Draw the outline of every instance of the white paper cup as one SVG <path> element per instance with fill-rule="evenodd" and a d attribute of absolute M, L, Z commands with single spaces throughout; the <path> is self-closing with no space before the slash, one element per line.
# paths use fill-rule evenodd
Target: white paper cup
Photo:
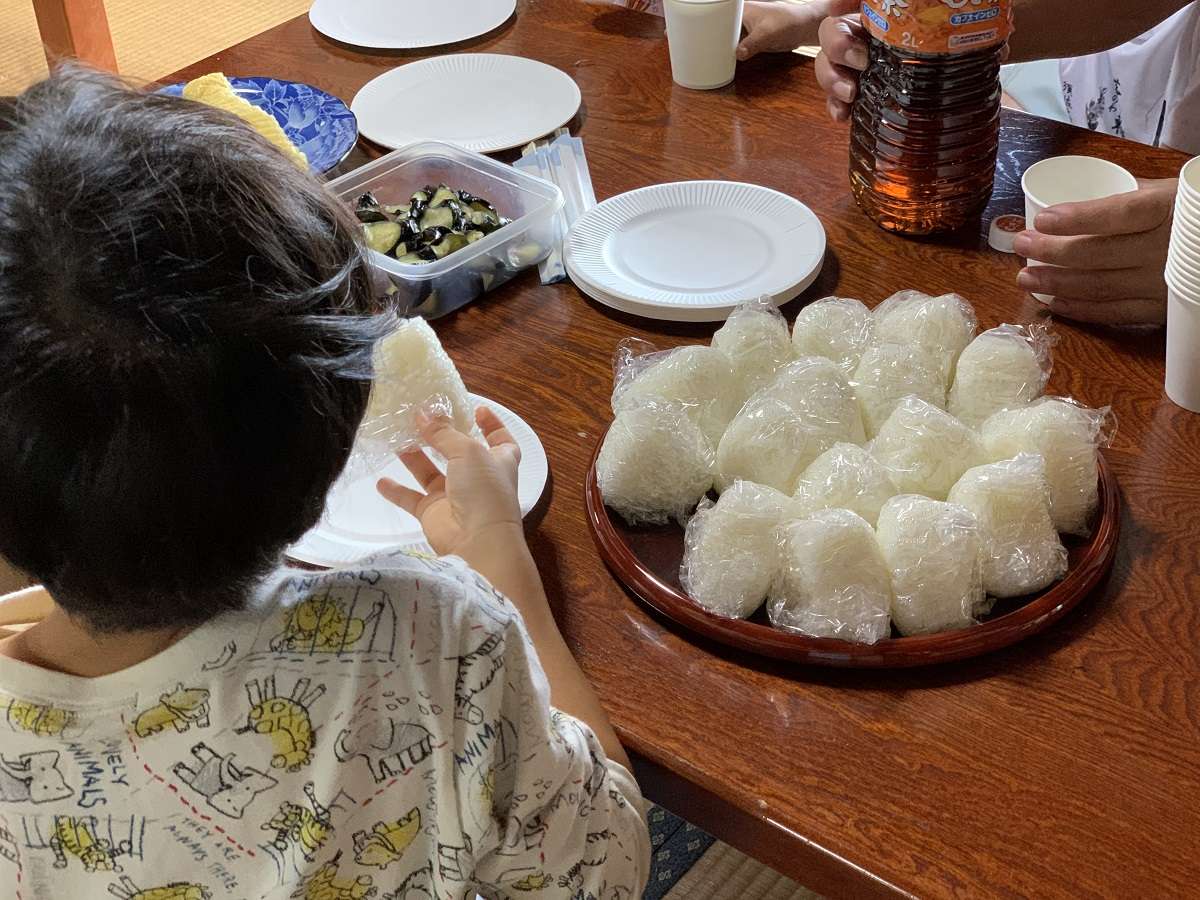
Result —
<path fill-rule="evenodd" d="M 1043 160 L 1030 167 L 1021 179 L 1025 198 L 1026 228 L 1034 230 L 1037 215 L 1049 207 L 1063 203 L 1095 200 L 1135 190 L 1138 186 L 1136 178 L 1121 166 L 1100 158 L 1084 156 L 1058 156 Z M 1042 303 L 1050 302 L 1051 296 L 1034 293 L 1034 297 Z M 1038 260 L 1028 259 L 1028 266 L 1049 265 Z"/>
<path fill-rule="evenodd" d="M 736 48 L 741 36 L 743 0 L 663 0 L 673 81 L 687 89 L 708 90 L 724 87 L 734 80 L 736 65 Z"/>
<path fill-rule="evenodd" d="M 1193 274 L 1182 268 L 1177 260 L 1169 258 L 1165 272 L 1165 277 L 1169 287 L 1173 287 L 1182 295 L 1189 299 L 1200 303 L 1200 275 Z"/>
<path fill-rule="evenodd" d="M 1176 405 L 1193 412 L 1200 412 L 1200 302 L 1191 301 L 1181 294 L 1172 286 L 1168 292 L 1165 390 L 1168 396 Z"/>
<path fill-rule="evenodd" d="M 1195 208 L 1200 209 L 1200 157 L 1196 157 L 1184 166 L 1180 174 L 1180 194 L 1182 199 L 1189 200 Z"/>

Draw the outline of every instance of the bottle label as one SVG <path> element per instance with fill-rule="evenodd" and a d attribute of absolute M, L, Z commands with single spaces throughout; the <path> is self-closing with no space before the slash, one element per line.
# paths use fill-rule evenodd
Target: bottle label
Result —
<path fill-rule="evenodd" d="M 924 54 L 951 55 L 994 47 L 1006 41 L 1012 32 L 1012 0 L 862 0 L 863 20 L 873 37 L 895 48 Z"/>

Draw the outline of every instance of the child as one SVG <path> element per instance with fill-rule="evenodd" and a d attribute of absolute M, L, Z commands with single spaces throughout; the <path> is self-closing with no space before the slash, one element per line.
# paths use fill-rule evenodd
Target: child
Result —
<path fill-rule="evenodd" d="M 317 522 L 325 493 L 345 464 L 365 403 L 372 346 L 387 319 L 369 314 L 369 278 L 355 222 L 317 182 L 230 115 L 185 100 L 134 91 L 105 76 L 67 71 L 31 88 L 0 121 L 0 393 L 0 554 L 45 584 L 56 606 L 40 624 L 0 641 L 0 897 L 32 898 L 401 900 L 523 896 L 636 900 L 650 861 L 642 801 L 614 732 L 556 629 L 522 531 L 515 490 L 518 449 L 494 417 L 479 415 L 488 448 L 433 420 L 424 438 L 450 462 L 444 478 L 420 452 L 405 456 L 425 493 L 384 482 L 380 490 L 419 516 L 440 559 L 394 552 L 357 568 L 316 574 L 282 568 L 282 550 Z"/>

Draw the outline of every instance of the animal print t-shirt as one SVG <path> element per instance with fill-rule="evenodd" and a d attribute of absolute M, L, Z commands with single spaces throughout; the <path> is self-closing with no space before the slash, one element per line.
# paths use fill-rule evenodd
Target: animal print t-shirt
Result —
<path fill-rule="evenodd" d="M 589 727 L 549 707 L 549 687 L 516 609 L 459 560 L 397 555 L 374 561 L 371 568 L 316 574 L 282 570 L 265 586 L 251 611 L 228 615 L 201 627 L 153 659 L 96 680 L 76 678 L 0 658 L 0 898 L 139 900 L 298 898 L 306 900 L 453 900 L 472 897 L 591 900 L 637 900 L 648 876 L 649 842 L 639 789 L 623 766 L 608 761 Z"/>

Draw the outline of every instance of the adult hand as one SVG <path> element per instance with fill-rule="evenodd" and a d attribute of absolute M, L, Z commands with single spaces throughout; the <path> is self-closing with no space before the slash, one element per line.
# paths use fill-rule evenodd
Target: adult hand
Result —
<path fill-rule="evenodd" d="M 825 10 L 827 3 L 822 0 L 801 4 L 782 2 L 763 2 L 759 0 L 745 0 L 742 27 L 745 33 L 737 48 L 738 60 L 747 60 L 760 53 L 767 52 L 790 52 L 803 45 L 816 43 L 819 25 L 826 14 Z"/>
<path fill-rule="evenodd" d="M 438 555 L 455 554 L 487 532 L 521 530 L 522 517 L 517 494 L 517 478 L 520 450 L 508 430 L 490 409 L 478 408 L 475 418 L 487 440 L 487 446 L 455 429 L 448 418 L 440 417 L 428 421 L 422 429 L 422 440 L 447 460 L 447 466 L 444 474 L 420 448 L 398 454 L 400 459 L 416 479 L 422 490 L 413 490 L 387 478 L 380 479 L 376 487 L 384 497 L 418 519 L 431 546 Z"/>
<path fill-rule="evenodd" d="M 827 110 L 835 122 L 848 121 L 851 105 L 857 95 L 859 78 L 868 65 L 867 32 L 861 21 L 860 15 L 851 11 L 861 8 L 857 2 L 833 3 L 829 16 L 819 26 L 819 39 L 821 50 L 815 64 L 815 76 L 827 95 Z"/>
<path fill-rule="evenodd" d="M 1138 190 L 1094 201 L 1060 204 L 1041 212 L 1033 224 L 1036 229 L 1018 234 L 1013 249 L 1020 255 L 1049 265 L 1023 268 L 1016 280 L 1023 289 L 1053 297 L 1048 304 L 1051 311 L 1072 319 L 1105 324 L 1160 324 L 1165 322 L 1167 291 L 1165 271 L 1178 180 L 1141 181 Z"/>

